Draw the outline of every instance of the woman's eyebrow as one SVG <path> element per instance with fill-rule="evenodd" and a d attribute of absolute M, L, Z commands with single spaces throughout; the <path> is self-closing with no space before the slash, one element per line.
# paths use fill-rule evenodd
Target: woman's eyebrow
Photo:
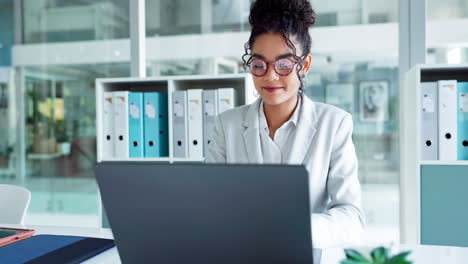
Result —
<path fill-rule="evenodd" d="M 250 56 L 260 58 L 261 59 L 265 59 L 265 56 L 255 53 L 254 53 Z"/>
<path fill-rule="evenodd" d="M 284 53 L 286 54 L 278 55 L 276 58 L 276 60 L 289 57 L 293 56 L 293 54 L 291 53 Z M 262 59 L 265 59 L 265 56 L 262 55 L 257 53 L 254 53 L 250 56 Z"/>

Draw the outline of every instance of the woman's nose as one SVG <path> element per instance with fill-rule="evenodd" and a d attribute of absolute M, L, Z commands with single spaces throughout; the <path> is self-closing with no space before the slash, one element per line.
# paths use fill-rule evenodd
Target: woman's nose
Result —
<path fill-rule="evenodd" d="M 274 65 L 270 64 L 268 64 L 267 67 L 266 74 L 265 72 L 264 79 L 266 81 L 273 81 L 278 80 L 279 76 L 276 72 L 274 68 Z"/>

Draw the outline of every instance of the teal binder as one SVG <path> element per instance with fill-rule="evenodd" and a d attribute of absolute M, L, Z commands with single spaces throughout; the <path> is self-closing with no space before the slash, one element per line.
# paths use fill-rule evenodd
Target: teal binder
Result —
<path fill-rule="evenodd" d="M 158 107 L 159 113 L 159 132 L 160 152 L 160 156 L 164 157 L 168 157 L 169 155 L 169 138 L 168 133 L 169 135 L 168 118 L 168 98 L 166 94 L 159 93 L 159 105 L 158 103 L 159 109 Z"/>
<path fill-rule="evenodd" d="M 468 82 L 458 82 L 458 118 L 457 116 L 458 124 L 458 142 L 457 146 L 458 152 L 458 160 L 468 160 Z"/>
<path fill-rule="evenodd" d="M 159 123 L 157 118 L 159 115 L 159 105 L 158 107 L 159 99 L 159 92 L 145 92 L 144 95 L 144 140 L 145 144 L 144 151 L 144 157 L 160 157 L 159 148 L 159 138 L 158 140 Z"/>
<path fill-rule="evenodd" d="M 143 93 L 137 92 L 130 92 L 128 96 L 129 118 L 129 156 L 132 158 L 138 158 L 144 156 L 144 150 L 143 141 L 144 137 L 142 108 L 143 104 Z"/>

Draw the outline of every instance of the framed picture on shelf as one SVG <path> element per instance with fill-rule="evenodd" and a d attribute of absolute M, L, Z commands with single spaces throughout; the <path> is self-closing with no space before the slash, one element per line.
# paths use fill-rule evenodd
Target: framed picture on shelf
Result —
<path fill-rule="evenodd" d="M 380 81 L 363 81 L 359 82 L 359 112 L 360 120 L 364 122 L 383 122 L 389 120 L 389 82 L 385 80 Z"/>
<path fill-rule="evenodd" d="M 352 114 L 355 110 L 354 95 L 355 97 L 354 89 L 354 85 L 351 83 L 333 83 L 326 85 L 326 89 L 325 102 L 340 108 Z"/>

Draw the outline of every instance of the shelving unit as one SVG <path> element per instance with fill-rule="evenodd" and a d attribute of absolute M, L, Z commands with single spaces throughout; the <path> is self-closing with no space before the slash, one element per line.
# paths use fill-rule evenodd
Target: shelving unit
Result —
<path fill-rule="evenodd" d="M 421 137 L 421 83 L 442 80 L 454 80 L 468 82 L 468 65 L 417 65 L 409 71 L 406 77 L 404 86 L 400 88 L 400 215 L 400 242 L 405 243 L 458 246 L 468 246 L 468 211 L 465 206 L 468 202 L 468 193 L 465 189 L 468 185 L 468 161 L 464 160 L 451 161 L 437 160 L 422 160 L 421 145 L 423 141 Z"/>
<path fill-rule="evenodd" d="M 180 76 L 156 78 L 128 78 L 96 79 L 96 108 L 97 116 L 96 120 L 97 134 L 97 162 L 166 162 L 170 163 L 179 162 L 201 162 L 204 160 L 185 158 L 175 158 L 173 154 L 173 148 L 172 144 L 173 136 L 172 120 L 173 116 L 172 102 L 172 93 L 176 91 L 192 89 L 214 89 L 228 87 L 236 89 L 236 106 L 252 103 L 255 99 L 253 92 L 253 82 L 250 74 L 236 74 L 234 75 L 196 76 Z M 104 157 L 103 152 L 103 143 L 101 139 L 104 138 L 102 130 L 103 119 L 102 114 L 102 103 L 103 93 L 109 91 L 121 91 L 144 92 L 157 91 L 168 95 L 168 102 L 169 144 L 169 157 L 153 158 L 134 158 L 120 159 Z"/>

